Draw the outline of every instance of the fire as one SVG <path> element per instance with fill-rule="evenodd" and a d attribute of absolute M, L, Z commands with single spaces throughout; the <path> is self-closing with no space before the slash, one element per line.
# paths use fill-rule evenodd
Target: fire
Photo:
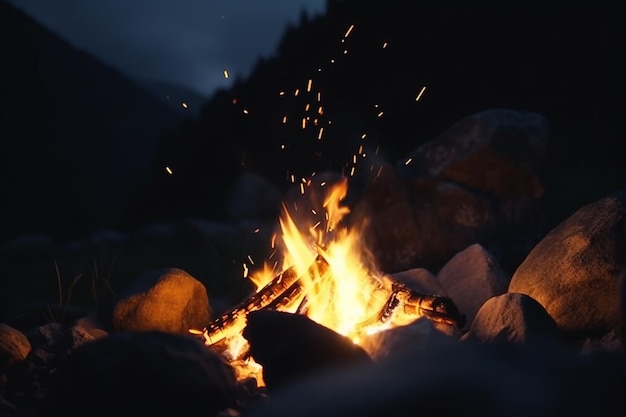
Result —
<path fill-rule="evenodd" d="M 283 214 L 279 222 L 284 249 L 282 271 L 292 266 L 300 278 L 304 296 L 299 298 L 299 305 L 294 302 L 281 310 L 305 314 L 314 321 L 341 334 L 351 337 L 356 341 L 357 335 L 365 331 L 360 325 L 364 323 L 381 309 L 386 298 L 375 299 L 374 295 L 381 290 L 381 280 L 372 275 L 373 268 L 367 257 L 358 231 L 339 227 L 344 216 L 350 212 L 349 208 L 340 204 L 347 195 L 348 185 L 347 178 L 343 177 L 340 181 L 330 186 L 321 207 L 325 216 L 323 228 L 318 221 L 311 225 L 298 224 L 290 214 L 287 207 L 283 204 Z M 253 281 L 260 287 L 267 284 L 275 275 L 271 268 L 265 267 L 262 271 L 252 276 Z M 312 275 L 308 271 L 318 255 L 322 255 L 329 267 L 324 271 L 315 270 Z M 315 207 L 311 212 L 316 214 Z"/>
<path fill-rule="evenodd" d="M 429 315 L 437 321 L 455 322 L 455 306 L 443 297 L 418 294 L 376 270 L 372 257 L 363 245 L 359 230 L 343 227 L 341 222 L 350 210 L 341 204 L 347 194 L 348 180 L 343 177 L 332 185 L 322 181 L 314 186 L 311 180 L 300 183 L 302 197 L 292 214 L 283 203 L 283 212 L 279 222 L 281 235 L 278 241 L 282 251 L 282 264 L 278 273 L 266 263 L 249 277 L 258 288 L 252 296 L 219 318 L 203 332 L 206 344 L 220 349 L 234 366 L 240 378 L 254 377 L 262 385 L 262 368 L 246 355 L 249 346 L 242 334 L 246 324 L 247 313 L 264 308 L 305 315 L 314 321 L 349 338 L 369 351 L 367 336 L 385 329 L 408 324 L 423 315 Z M 318 192 L 322 189 L 327 191 L 320 203 Z M 315 217 L 323 216 L 323 221 Z"/>

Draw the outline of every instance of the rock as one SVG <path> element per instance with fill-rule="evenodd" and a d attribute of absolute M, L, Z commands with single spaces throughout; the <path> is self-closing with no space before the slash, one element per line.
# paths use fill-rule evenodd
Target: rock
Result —
<path fill-rule="evenodd" d="M 454 302 L 461 313 L 465 315 L 467 326 L 471 323 L 477 312 L 484 302 L 492 297 L 503 294 L 507 291 L 510 278 L 509 274 L 503 270 L 499 263 L 482 245 L 476 243 L 469 246 L 452 257 L 442 268 L 437 275 L 437 279 L 446 290 L 447 294 Z"/>
<path fill-rule="evenodd" d="M 346 367 L 366 362 L 371 363 L 371 359 L 366 351 L 344 336 L 315 322 L 306 316 L 270 310 L 260 310 L 249 313 L 247 323 L 242 335 L 248 340 L 250 347 L 249 351 L 255 361 L 263 366 L 263 378 L 270 393 L 278 391 L 289 384 L 324 370 L 336 367 Z"/>
<path fill-rule="evenodd" d="M 539 302 L 554 319 L 560 328 L 574 338 L 601 337 L 620 325 L 620 307 L 619 278 L 626 265 L 626 191 L 619 191 L 582 207 L 552 230 L 535 246 L 512 276 L 508 291 L 526 294 Z"/>
<path fill-rule="evenodd" d="M 69 355 L 64 365 L 60 367 L 48 396 L 42 401 L 42 416 L 63 415 L 67 417 L 85 415 L 110 416 L 125 410 L 140 410 L 147 414 L 194 415 L 199 411 L 208 416 L 214 415 L 219 411 L 236 407 L 236 382 L 233 369 L 220 355 L 208 348 L 199 340 L 188 336 L 156 331 L 116 333 L 82 345 Z"/>
<path fill-rule="evenodd" d="M 586 416 L 618 417 L 626 411 L 623 390 L 626 379 L 626 359 L 623 354 L 602 352 L 591 355 L 580 356 L 551 345 L 488 344 L 444 338 L 425 343 L 416 343 L 414 347 L 373 364 L 366 364 L 353 369 L 334 369 L 297 382 L 273 396 L 270 401 L 248 411 L 246 417 L 319 416 L 335 417 L 344 416 L 387 416 L 426 415 L 523 417 Z"/>
<path fill-rule="evenodd" d="M 0 323 L 0 368 L 3 368 L 8 365 L 24 360 L 31 351 L 31 345 L 27 337 L 20 331 L 4 323 Z"/>
<path fill-rule="evenodd" d="M 281 202 L 285 194 L 277 186 L 267 179 L 255 173 L 244 173 L 235 179 L 231 187 L 227 196 L 227 211 L 230 218 L 236 222 L 250 222 L 263 223 L 270 222 L 274 223 L 277 219 L 280 212 Z"/>
<path fill-rule="evenodd" d="M 378 332 L 366 337 L 359 343 L 368 353 L 375 362 L 391 358 L 413 348 L 417 345 L 438 343 L 440 339 L 451 337 L 458 338 L 461 334 L 455 326 L 438 323 L 436 323 L 423 317 L 415 320 L 411 323 Z"/>
<path fill-rule="evenodd" d="M 413 291 L 424 294 L 448 296 L 447 292 L 438 280 L 436 276 L 426 269 L 418 267 L 391 274 L 391 278 L 405 285 Z"/>
<path fill-rule="evenodd" d="M 149 272 L 140 278 L 120 296 L 113 307 L 112 318 L 112 323 L 114 331 L 135 331 L 158 330 L 168 332 L 186 334 L 191 329 L 202 329 L 211 322 L 211 309 L 205 286 L 185 271 L 177 268 L 166 268 Z"/>
<path fill-rule="evenodd" d="M 462 336 L 462 340 L 477 340 L 483 343 L 514 343 L 518 344 L 531 343 L 555 343 L 559 344 L 562 342 L 559 329 L 554 320 L 537 301 L 524 294 L 514 293 L 507 293 L 488 298 L 478 311 L 467 332 Z"/>
<path fill-rule="evenodd" d="M 435 273 L 456 253 L 474 243 L 480 243 L 491 252 L 506 270 L 512 272 L 544 234 L 545 215 L 542 211 L 543 204 L 547 130 L 547 120 L 538 113 L 501 109 L 490 109 L 462 119 L 432 140 L 423 144 L 392 167 L 384 167 L 381 173 L 365 190 L 354 206 L 351 215 L 353 223 L 363 228 L 364 241 L 377 257 L 381 269 L 391 273 L 414 267 L 423 267 Z"/>

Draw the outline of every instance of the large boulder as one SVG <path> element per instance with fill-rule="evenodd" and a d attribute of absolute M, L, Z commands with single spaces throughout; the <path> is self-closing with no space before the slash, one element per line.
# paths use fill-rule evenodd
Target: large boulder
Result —
<path fill-rule="evenodd" d="M 582 207 L 550 232 L 535 246 L 512 276 L 508 291 L 526 294 L 539 302 L 554 319 L 560 328 L 573 337 L 601 336 L 618 328 L 620 321 L 619 278 L 626 265 L 626 190 L 621 190 Z"/>
<path fill-rule="evenodd" d="M 421 145 L 394 166 L 385 166 L 367 188 L 354 206 L 351 215 L 353 223 L 363 228 L 364 241 L 377 256 L 381 269 L 391 273 L 415 267 L 427 268 L 435 274 L 454 255 L 471 244 L 480 243 L 495 256 L 506 270 L 512 271 L 544 234 L 545 216 L 542 211 L 545 188 L 545 169 L 548 127 L 546 119 L 537 113 L 495 108 L 477 113 L 461 120 L 432 140 Z"/>

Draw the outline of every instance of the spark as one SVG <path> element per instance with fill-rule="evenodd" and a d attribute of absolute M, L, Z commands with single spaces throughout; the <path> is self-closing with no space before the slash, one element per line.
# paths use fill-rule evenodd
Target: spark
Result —
<path fill-rule="evenodd" d="M 256 234 L 258 234 L 260 232 L 260 228 L 256 228 L 253 233 Z"/>
<path fill-rule="evenodd" d="M 255 264 L 253 260 L 250 255 L 247 255 L 247 259 L 249 260 L 252 265 L 253 265 Z"/>
<path fill-rule="evenodd" d="M 314 81 L 311 79 L 308 80 L 307 88 L 307 92 L 310 92 L 312 87 L 312 83 Z"/>
<path fill-rule="evenodd" d="M 318 134 L 318 138 L 316 139 L 321 140 L 322 138 L 324 129 L 325 128 L 321 127 Z"/>
<path fill-rule="evenodd" d="M 407 159 L 404 164 L 405 166 L 409 165 L 412 161 L 412 158 L 411 157 Z"/>
<path fill-rule="evenodd" d="M 388 42 L 384 42 L 382 46 L 383 49 L 386 49 L 388 45 Z"/>
<path fill-rule="evenodd" d="M 320 102 L 321 100 L 321 92 L 318 92 L 317 95 L 317 101 Z"/>
<path fill-rule="evenodd" d="M 381 111 L 377 114 L 377 118 L 378 116 L 379 118 L 383 116 L 384 112 L 382 111 Z"/>
<path fill-rule="evenodd" d="M 249 114 L 248 110 L 247 109 L 243 109 L 243 113 L 245 114 Z"/>
<path fill-rule="evenodd" d="M 279 94 L 279 96 L 284 96 L 285 94 L 285 92 L 284 91 L 280 91 Z"/>
<path fill-rule="evenodd" d="M 324 107 L 320 106 L 318 108 L 318 114 L 322 115 L 323 113 L 323 108 Z"/>
<path fill-rule="evenodd" d="M 242 264 L 243 268 L 243 277 L 246 278 L 248 277 L 249 271 L 249 270 L 245 262 Z"/>
<path fill-rule="evenodd" d="M 305 192 L 304 184 L 302 183 L 300 183 L 300 191 L 303 196 Z"/>
<path fill-rule="evenodd" d="M 283 124 L 286 124 L 287 122 L 287 116 L 285 116 L 287 115 L 283 116 L 282 121 Z"/>
<path fill-rule="evenodd" d="M 425 87 L 424 85 L 418 94 L 415 100 L 415 101 L 419 101 L 419 100 L 423 94 L 426 89 L 426 85 Z"/>
<path fill-rule="evenodd" d="M 296 89 L 294 92 L 294 96 L 296 96 L 296 98 L 299 94 L 299 89 Z"/>
<path fill-rule="evenodd" d="M 367 135 L 366 133 L 363 133 L 361 137 L 361 139 L 365 139 Z"/>
<path fill-rule="evenodd" d="M 173 173 L 172 169 L 168 166 L 166 166 L 165 169 L 168 174 L 172 175 Z"/>
<path fill-rule="evenodd" d="M 308 112 L 310 108 L 310 103 L 307 103 L 305 107 L 305 112 Z"/>
<path fill-rule="evenodd" d="M 306 123 L 307 119 L 308 118 L 304 117 L 302 119 L 302 129 L 305 129 L 306 127 Z"/>
<path fill-rule="evenodd" d="M 226 68 L 223 72 L 225 80 L 226 79 L 230 78 L 229 77 L 228 69 L 227 71 Z"/>
<path fill-rule="evenodd" d="M 182 102 L 181 104 L 183 108 L 187 109 L 188 107 L 187 103 L 186 102 Z"/>
<path fill-rule="evenodd" d="M 354 27 L 354 24 L 352 24 L 347 30 L 344 36 L 344 38 L 347 38 L 349 36 L 352 31 Z"/>

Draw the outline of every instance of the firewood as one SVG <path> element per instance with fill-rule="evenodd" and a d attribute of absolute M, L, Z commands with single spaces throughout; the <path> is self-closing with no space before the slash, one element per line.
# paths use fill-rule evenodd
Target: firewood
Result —
<path fill-rule="evenodd" d="M 257 292 L 218 318 L 204 329 L 204 338 L 209 344 L 214 345 L 233 336 L 241 334 L 246 325 L 247 315 L 251 312 L 263 309 L 293 312 L 300 314 L 305 314 L 308 307 L 308 298 L 296 269 L 292 266 L 288 268 L 278 275 Z M 452 300 L 446 296 L 423 294 L 412 290 L 400 282 L 385 275 L 377 279 L 382 289 L 389 294 L 384 306 L 379 312 L 357 326 L 356 332 L 368 327 L 386 323 L 390 320 L 404 324 L 423 316 L 436 322 L 441 322 L 462 327 L 465 322 L 465 317 L 460 313 Z M 306 272 L 314 285 L 327 278 L 330 265 L 322 254 L 318 254 Z"/>
<path fill-rule="evenodd" d="M 296 305 L 304 296 L 300 279 L 295 267 L 291 266 L 279 274 L 261 289 L 219 317 L 204 329 L 204 337 L 210 344 L 214 344 L 233 335 L 240 334 L 246 324 L 246 318 L 248 313 L 266 308 L 278 310 L 287 308 L 291 305 Z M 307 271 L 312 280 L 326 273 L 329 268 L 329 263 L 319 254 Z"/>

